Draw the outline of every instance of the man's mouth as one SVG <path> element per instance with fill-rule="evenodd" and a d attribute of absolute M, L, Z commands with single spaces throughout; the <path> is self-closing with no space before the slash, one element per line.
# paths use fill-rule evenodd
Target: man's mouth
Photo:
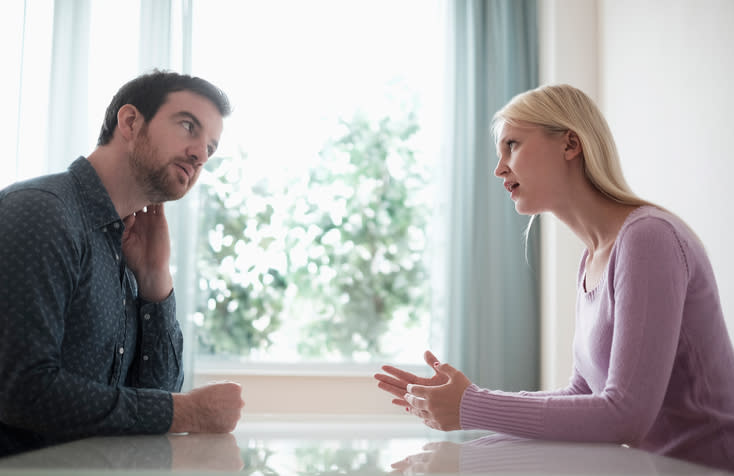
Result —
<path fill-rule="evenodd" d="M 182 170 L 183 170 L 189 180 L 192 178 L 194 172 L 192 168 L 189 166 L 183 163 L 177 162 L 175 165 L 178 167 Z"/>

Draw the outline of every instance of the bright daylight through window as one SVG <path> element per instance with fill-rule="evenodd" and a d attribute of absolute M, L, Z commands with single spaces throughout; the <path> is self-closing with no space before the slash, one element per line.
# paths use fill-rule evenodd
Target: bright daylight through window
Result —
<path fill-rule="evenodd" d="M 430 340 L 432 308 L 431 265 L 439 249 L 432 240 L 435 199 L 435 167 L 439 145 L 443 29 L 437 6 L 428 1 L 376 1 L 252 2 L 211 0 L 194 4 L 192 73 L 208 78 L 228 92 L 235 111 L 227 120 L 222 145 L 200 178 L 196 264 L 197 296 L 193 322 L 197 362 L 225 361 L 268 362 L 417 362 Z"/>

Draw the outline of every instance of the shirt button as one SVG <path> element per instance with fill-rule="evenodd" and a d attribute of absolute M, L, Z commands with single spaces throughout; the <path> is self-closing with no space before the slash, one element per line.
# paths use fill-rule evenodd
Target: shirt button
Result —
<path fill-rule="evenodd" d="M 118 260 L 120 259 L 118 254 L 115 254 L 115 257 L 116 261 L 120 261 Z"/>
<path fill-rule="evenodd" d="M 149 359 L 150 358 L 146 355 L 144 355 L 143 358 L 144 361 L 148 361 Z"/>
<path fill-rule="evenodd" d="M 150 314 L 146 313 L 144 316 L 145 321 L 146 320 L 149 320 L 150 318 Z"/>
<path fill-rule="evenodd" d="M 103 232 L 107 232 L 107 227 L 103 227 L 102 230 Z"/>
<path fill-rule="evenodd" d="M 124 354 L 124 347 L 120 347 L 118 350 L 119 354 L 122 354 L 120 355 Z"/>
<path fill-rule="evenodd" d="M 126 304 L 126 300 L 124 297 L 122 302 L 123 304 L 124 307 Z"/>
<path fill-rule="evenodd" d="M 119 229 L 120 226 L 118 222 L 114 223 L 113 225 L 115 229 Z"/>

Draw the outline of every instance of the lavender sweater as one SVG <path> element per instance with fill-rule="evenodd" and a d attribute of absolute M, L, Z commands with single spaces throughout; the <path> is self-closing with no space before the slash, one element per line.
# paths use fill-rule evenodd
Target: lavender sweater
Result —
<path fill-rule="evenodd" d="M 568 387 L 556 391 L 511 393 L 484 389 L 472 385 L 465 390 L 460 407 L 462 429 L 485 429 L 525 437 L 573 441 L 622 443 L 654 452 L 727 469 L 734 469 L 734 353 L 724 320 L 714 274 L 703 247 L 690 229 L 673 215 L 645 205 L 630 213 L 618 235 L 605 271 L 596 288 L 584 292 L 585 252 L 578 275 L 573 373 Z"/>

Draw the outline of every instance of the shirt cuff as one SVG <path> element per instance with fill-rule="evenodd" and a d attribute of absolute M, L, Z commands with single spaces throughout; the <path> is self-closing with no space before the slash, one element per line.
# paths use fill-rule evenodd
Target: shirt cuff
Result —
<path fill-rule="evenodd" d="M 154 389 L 145 389 L 137 388 L 136 391 L 138 400 L 137 404 L 138 410 L 138 417 L 137 426 L 141 433 L 146 434 L 162 434 L 168 432 L 171 426 L 173 419 L 173 399 L 171 393 L 165 391 Z"/>
<path fill-rule="evenodd" d="M 151 302 L 142 298 L 140 299 L 139 314 L 142 317 L 147 329 L 149 320 L 153 325 L 159 326 L 163 329 L 169 329 L 175 326 L 176 322 L 175 292 L 172 290 L 168 297 L 162 301 L 158 302 Z"/>

